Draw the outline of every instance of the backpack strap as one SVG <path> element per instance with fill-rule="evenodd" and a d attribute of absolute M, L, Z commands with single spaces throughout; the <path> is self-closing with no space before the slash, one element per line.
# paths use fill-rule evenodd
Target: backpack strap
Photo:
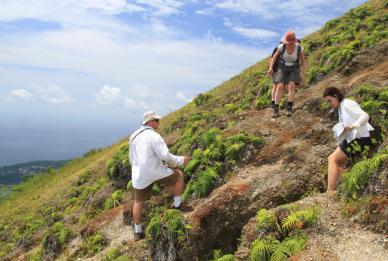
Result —
<path fill-rule="evenodd" d="M 302 48 L 300 44 L 298 44 L 297 47 L 298 48 L 297 51 L 297 64 L 300 64 L 300 54 L 302 50 Z"/>
<path fill-rule="evenodd" d="M 152 128 L 146 128 L 144 129 L 139 132 L 131 139 L 130 138 L 130 143 L 132 143 L 137 136 L 143 132 Z"/>

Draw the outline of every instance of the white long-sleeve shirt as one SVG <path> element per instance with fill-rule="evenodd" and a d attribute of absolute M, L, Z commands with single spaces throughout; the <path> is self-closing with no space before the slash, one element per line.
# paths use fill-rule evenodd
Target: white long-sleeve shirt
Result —
<path fill-rule="evenodd" d="M 338 109 L 339 118 L 339 122 L 340 122 L 346 127 L 350 127 L 354 129 L 346 135 L 346 140 L 349 142 L 357 138 L 366 137 L 370 137 L 370 131 L 375 129 L 368 123 L 369 117 L 367 113 L 361 109 L 358 103 L 352 100 L 347 99 L 343 99 Z"/>
<path fill-rule="evenodd" d="M 163 164 L 162 160 L 173 163 L 177 165 L 183 165 L 184 161 L 184 156 L 176 156 L 170 153 L 166 144 L 162 137 L 152 128 L 148 126 L 143 126 L 132 134 L 129 140 L 129 155 L 132 172 L 132 184 L 134 188 L 139 189 L 145 188 L 154 182 L 170 175 L 174 172 L 170 169 Z"/>

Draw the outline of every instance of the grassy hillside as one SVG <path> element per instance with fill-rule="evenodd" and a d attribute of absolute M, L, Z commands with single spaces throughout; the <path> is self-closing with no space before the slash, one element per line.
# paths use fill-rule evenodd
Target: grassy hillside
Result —
<path fill-rule="evenodd" d="M 125 139 L 110 147 L 90 153 L 65 165 L 62 169 L 37 176 L 20 185 L 16 186 L 11 197 L 0 202 L 0 258 L 14 259 L 25 252 L 27 260 L 38 260 L 43 257 L 50 259 L 56 257 L 67 248 L 69 242 L 79 234 L 80 228 L 98 216 L 104 211 L 118 206 L 129 197 L 131 184 L 127 184 L 130 174 L 130 167 L 128 163 L 128 147 Z M 270 103 L 271 80 L 267 77 L 268 59 L 264 59 L 236 76 L 210 91 L 200 95 L 187 105 L 163 118 L 161 125 L 161 133 L 166 137 L 173 153 L 193 155 L 193 160 L 184 169 L 187 184 L 184 197 L 187 202 L 192 202 L 207 196 L 214 189 L 227 182 L 230 172 L 248 163 L 263 146 L 265 140 L 256 129 L 248 129 L 242 133 L 236 127 L 244 118 L 244 114 L 252 110 L 260 110 L 268 107 Z M 388 1 L 374 0 L 350 11 L 342 17 L 328 22 L 321 30 L 302 39 L 302 44 L 306 50 L 308 65 L 308 85 L 298 90 L 302 93 L 313 84 L 324 81 L 330 75 L 336 73 L 343 75 L 350 73 L 353 68 L 348 68 L 349 62 L 359 53 L 379 45 L 388 40 Z M 369 113 L 373 114 L 375 125 L 386 131 L 387 93 L 386 87 L 366 85 L 356 87 L 353 92 L 354 96 Z M 92 256 L 105 247 L 107 241 L 99 233 L 83 239 L 80 249 L 71 258 Z M 160 206 L 160 199 L 158 204 L 154 202 L 150 203 L 153 210 L 148 212 L 147 220 L 152 220 L 150 230 L 155 232 L 163 220 L 158 219 L 159 214 L 164 212 L 166 206 Z M 327 109 L 323 104 L 319 109 L 323 111 Z M 155 192 L 159 192 L 159 187 L 154 187 Z"/>
<path fill-rule="evenodd" d="M 303 38 L 301 43 L 305 48 L 307 59 L 307 87 L 317 81 L 323 80 L 325 76 L 333 72 L 345 72 L 353 68 L 346 68 L 350 60 L 359 52 L 365 49 L 370 48 L 388 39 L 388 2 L 383 0 L 372 0 L 361 6 L 351 10 L 341 17 L 329 21 L 318 31 Z M 186 120 L 192 114 L 201 110 L 210 111 L 216 115 L 239 113 L 246 110 L 256 108 L 261 109 L 270 105 L 270 93 L 272 84 L 270 78 L 266 76 L 269 63 L 269 57 L 257 63 L 246 70 L 205 94 L 201 94 L 189 104 L 165 117 L 162 126 L 168 130 L 174 129 L 178 122 Z"/>

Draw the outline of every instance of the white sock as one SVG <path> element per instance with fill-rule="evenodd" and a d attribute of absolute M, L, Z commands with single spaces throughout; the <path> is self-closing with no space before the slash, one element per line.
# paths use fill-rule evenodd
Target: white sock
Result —
<path fill-rule="evenodd" d="M 174 196 L 174 207 L 177 208 L 181 205 L 181 196 Z"/>
<path fill-rule="evenodd" d="M 142 233 L 142 229 L 141 224 L 135 224 L 135 233 Z"/>

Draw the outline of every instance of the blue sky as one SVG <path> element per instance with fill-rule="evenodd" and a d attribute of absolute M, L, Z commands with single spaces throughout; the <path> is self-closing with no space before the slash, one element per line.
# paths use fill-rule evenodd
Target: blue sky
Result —
<path fill-rule="evenodd" d="M 326 22 L 365 2 L 358 0 L 341 1 L 325 0 L 272 1 L 266 0 L 189 0 L 185 1 L 171 0 L 63 0 L 59 1 L 45 0 L 0 0 L 0 7 L 0 127 L 0 131 L 7 129 L 24 130 L 42 128 L 56 130 L 67 128 L 87 137 L 89 132 L 81 130 L 91 129 L 107 130 L 95 147 L 108 145 L 137 127 L 144 111 L 155 110 L 164 115 L 181 107 L 197 95 L 218 85 L 269 54 L 284 32 L 294 29 L 300 38 L 318 29 Z M 81 154 L 81 149 L 74 148 L 74 153 L 69 157 Z M 51 154 L 42 154 L 33 157 L 43 159 Z M 28 156 L 18 161 L 28 160 Z"/>

